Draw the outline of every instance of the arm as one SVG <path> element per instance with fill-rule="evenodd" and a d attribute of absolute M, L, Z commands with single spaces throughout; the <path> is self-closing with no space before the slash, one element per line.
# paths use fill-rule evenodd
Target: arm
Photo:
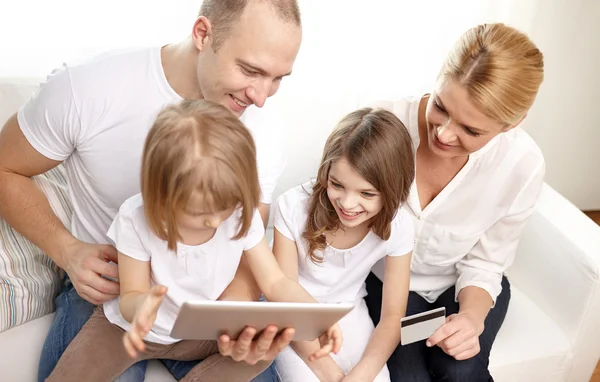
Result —
<path fill-rule="evenodd" d="M 249 268 L 245 257 L 243 257 L 238 267 L 235 277 L 226 289 L 218 299 L 222 301 L 258 301 L 261 292 Z M 261 217 L 265 228 L 266 228 L 269 219 L 270 205 L 268 204 L 261 203 L 258 208 Z"/>
<path fill-rule="evenodd" d="M 118 252 L 119 266 L 119 279 L 121 284 L 119 305 L 121 313 L 126 320 L 131 323 L 139 307 L 143 302 L 145 295 L 150 291 L 150 274 L 151 276 L 150 262 L 138 260 Z"/>
<path fill-rule="evenodd" d="M 117 261 L 116 251 L 110 246 L 85 244 L 76 239 L 64 226 L 52 210 L 45 196 L 33 181 L 31 177 L 45 172 L 57 166 L 61 162 L 47 158 L 34 149 L 24 135 L 19 126 L 16 115 L 13 115 L 6 123 L 0 134 L 0 215 L 15 229 L 41 248 L 56 264 L 68 273 L 76 289 L 81 296 L 92 303 L 97 304 L 113 298 L 118 294 L 118 284 L 100 277 L 101 273 L 116 279 L 117 271 L 115 264 L 108 264 L 109 261 Z"/>
<path fill-rule="evenodd" d="M 344 373 L 330 355 L 317 359 L 312 360 L 311 356 L 319 350 L 320 346 L 318 339 L 312 341 L 295 341 L 291 343 L 292 348 L 305 362 L 320 380 L 327 381 L 338 381 L 344 377 Z M 274 231 L 274 237 L 273 252 L 277 261 L 283 272 L 290 280 L 298 281 L 298 255 L 296 243 L 286 237 L 275 228 Z"/>
<path fill-rule="evenodd" d="M 349 380 L 363 381 L 374 380 L 400 342 L 400 319 L 405 316 L 409 290 L 411 252 L 402 256 L 387 256 L 385 262 L 385 273 L 383 285 L 382 306 L 381 319 L 372 334 L 369 342 L 361 359 L 348 376 Z"/>
<path fill-rule="evenodd" d="M 456 264 L 458 279 L 456 285 L 456 298 L 459 303 L 459 313 L 447 317 L 447 322 L 432 335 L 427 342 L 427 346 L 440 346 L 444 352 L 458 360 L 468 359 L 478 354 L 480 350 L 479 337 L 484 330 L 485 318 L 494 305 L 497 297 L 502 291 L 501 285 L 503 274 L 513 261 L 521 234 L 528 218 L 532 213 L 542 188 L 545 167 L 542 161 L 523 185 L 506 215 L 500 219 L 484 233 L 472 250 L 461 260 Z"/>
<path fill-rule="evenodd" d="M 167 289 L 164 285 L 156 285 L 150 289 L 150 278 L 151 270 L 149 261 L 143 261 L 132 258 L 119 252 L 119 277 L 121 281 L 121 286 L 119 306 L 122 315 L 127 321 L 131 323 L 131 328 L 123 335 L 123 343 L 126 351 L 131 358 L 135 358 L 139 352 L 143 352 L 146 349 L 143 340 L 153 326 L 159 309 Z"/>

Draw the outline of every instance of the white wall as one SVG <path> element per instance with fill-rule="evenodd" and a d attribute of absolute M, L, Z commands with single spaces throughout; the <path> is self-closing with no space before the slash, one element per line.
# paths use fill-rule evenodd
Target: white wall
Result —
<path fill-rule="evenodd" d="M 547 73 L 540 95 L 525 125 L 543 150 L 548 164 L 547 181 L 583 209 L 600 209 L 600 177 L 594 167 L 600 162 L 600 131 L 593 120 L 595 104 L 600 102 L 598 95 L 598 67 L 600 26 L 595 22 L 600 15 L 600 0 L 552 0 L 552 7 L 547 0 L 433 0 L 429 1 L 383 0 L 300 0 L 304 26 L 303 44 L 291 78 L 286 79 L 279 93 L 268 102 L 268 106 L 282 110 L 289 124 L 283 127 L 288 156 L 288 166 L 277 191 L 282 191 L 314 175 L 324 140 L 339 118 L 366 100 L 383 97 L 390 98 L 421 94 L 430 90 L 444 56 L 456 38 L 467 28 L 485 21 L 506 21 L 528 32 L 545 53 Z M 108 0 L 98 3 L 70 0 L 31 0 L 9 1 L 0 2 L 0 76 L 42 76 L 65 60 L 116 47 L 139 46 L 164 43 L 182 38 L 188 34 L 201 0 Z"/>

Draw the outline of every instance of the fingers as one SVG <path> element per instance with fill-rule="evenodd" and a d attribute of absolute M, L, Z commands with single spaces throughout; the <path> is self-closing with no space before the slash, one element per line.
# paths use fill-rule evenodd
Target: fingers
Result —
<path fill-rule="evenodd" d="M 218 340 L 218 348 L 221 355 L 226 356 L 230 356 L 232 352 L 233 348 L 233 342 L 228 335 L 221 335 Z"/>
<path fill-rule="evenodd" d="M 166 286 L 162 285 L 156 285 L 152 287 L 150 291 L 150 294 L 154 297 L 162 299 L 163 296 L 167 293 L 168 289 Z"/>
<path fill-rule="evenodd" d="M 448 321 L 434 332 L 434 334 L 427 340 L 426 345 L 430 347 L 434 346 L 452 335 L 458 331 L 458 325 L 452 321 Z"/>
<path fill-rule="evenodd" d="M 277 327 L 273 325 L 269 325 L 260 335 L 254 347 L 253 352 L 254 353 L 253 357 L 258 359 L 262 359 L 264 360 L 272 346 L 274 338 L 276 337 L 278 331 Z"/>
<path fill-rule="evenodd" d="M 79 295 L 86 300 L 95 305 L 99 305 L 116 297 L 118 295 L 106 294 L 102 293 L 91 287 L 89 285 L 75 284 L 76 289 Z"/>
<path fill-rule="evenodd" d="M 333 340 L 329 338 L 326 338 L 322 343 L 322 345 L 320 349 L 312 355 L 309 357 L 309 361 L 313 361 L 328 355 L 328 354 L 332 352 L 333 348 Z"/>
<path fill-rule="evenodd" d="M 291 328 L 286 328 L 283 332 L 276 336 L 274 340 L 271 345 L 269 353 L 266 360 L 271 360 L 275 358 L 281 351 L 289 345 L 293 338 L 295 334 L 295 329 Z"/>
<path fill-rule="evenodd" d="M 106 259 L 113 262 L 118 264 L 118 252 L 115 247 L 114 247 L 110 245 L 101 245 L 101 250 Z"/>
<path fill-rule="evenodd" d="M 246 359 L 250 350 L 252 343 L 252 341 L 256 333 L 255 329 L 251 327 L 246 327 L 242 332 L 239 337 L 237 341 L 233 344 L 233 348 L 231 354 L 231 358 L 237 361 L 245 360 L 246 362 L 251 361 Z"/>
<path fill-rule="evenodd" d="M 446 341 L 439 344 L 439 345 L 445 353 L 459 360 L 458 355 L 469 358 L 479 353 L 480 349 L 479 341 L 478 337 L 461 337 L 465 339 L 454 346 L 448 346 L 447 341 L 451 339 L 456 342 L 455 337 L 461 333 L 459 332 L 451 337 Z M 465 357 L 460 359 L 466 359 Z"/>
<path fill-rule="evenodd" d="M 334 354 L 338 353 L 341 347 L 343 341 L 343 337 L 341 329 L 336 324 L 336 328 L 330 329 L 329 338 L 333 339 L 333 348 L 332 350 Z"/>

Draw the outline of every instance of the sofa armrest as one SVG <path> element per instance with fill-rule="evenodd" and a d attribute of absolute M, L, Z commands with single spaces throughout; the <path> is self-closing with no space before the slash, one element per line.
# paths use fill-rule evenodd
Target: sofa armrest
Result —
<path fill-rule="evenodd" d="M 567 381 L 589 381 L 600 355 L 600 294 L 598 290 L 600 283 L 600 228 L 590 219 L 551 187 L 545 184 L 535 211 L 528 222 L 521 238 L 514 264 L 507 272 L 511 282 L 541 308 L 565 333 L 574 349 L 572 370 L 568 374 Z"/>

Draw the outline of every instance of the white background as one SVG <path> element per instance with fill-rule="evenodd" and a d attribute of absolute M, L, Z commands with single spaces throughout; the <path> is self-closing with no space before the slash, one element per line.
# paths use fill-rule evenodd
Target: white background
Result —
<path fill-rule="evenodd" d="M 282 129 L 288 156 L 288 166 L 278 188 L 280 192 L 314 175 L 324 140 L 337 120 L 365 100 L 383 97 L 392 98 L 410 95 L 419 96 L 432 88 L 437 72 L 454 40 L 466 29 L 481 22 L 500 21 L 513 25 L 528 33 L 545 54 L 546 78 L 538 98 L 524 125 L 543 150 L 547 163 L 547 182 L 583 209 L 600 209 L 600 127 L 597 116 L 600 105 L 600 0 L 412 0 L 300 0 L 304 27 L 303 44 L 291 78 L 285 80 L 280 92 L 268 102 L 269 106 L 281 109 L 288 122 Z M 42 77 L 64 61 L 115 48 L 154 45 L 176 41 L 188 35 L 201 2 L 197 0 L 109 0 L 94 2 L 83 0 L 0 0 L 0 76 Z"/>

